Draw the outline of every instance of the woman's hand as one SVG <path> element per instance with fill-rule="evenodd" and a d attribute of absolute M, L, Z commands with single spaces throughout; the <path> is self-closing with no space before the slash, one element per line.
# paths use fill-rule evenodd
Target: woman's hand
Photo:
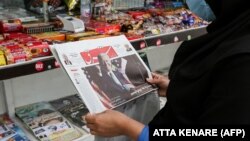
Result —
<path fill-rule="evenodd" d="M 170 81 L 169 78 L 159 74 L 153 73 L 152 74 L 152 79 L 147 79 L 147 80 L 150 84 L 154 84 L 159 88 L 158 91 L 159 96 L 166 97 L 167 93 L 167 89 Z"/>
<path fill-rule="evenodd" d="M 111 137 L 121 135 L 126 135 L 130 137 L 135 140 L 137 140 L 138 137 L 144 127 L 144 125 L 136 121 L 117 111 L 112 110 L 108 110 L 98 114 L 88 114 L 84 117 L 87 123 L 87 127 L 90 129 L 90 133 L 94 135 L 102 136 L 107 137 Z"/>

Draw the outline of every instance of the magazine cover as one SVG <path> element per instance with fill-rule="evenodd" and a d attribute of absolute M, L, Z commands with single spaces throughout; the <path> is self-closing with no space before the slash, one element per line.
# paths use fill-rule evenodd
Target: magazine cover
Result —
<path fill-rule="evenodd" d="M 89 40 L 60 44 L 52 46 L 52 51 L 63 67 L 69 76 L 80 95 L 90 112 L 95 113 L 101 112 L 107 109 L 112 109 L 148 93 L 156 89 L 154 87 L 146 82 L 146 78 L 152 77 L 148 68 L 134 49 L 126 37 L 122 35 L 123 36 L 110 37 L 106 38 Z"/>
<path fill-rule="evenodd" d="M 79 138 L 81 135 L 68 121 L 47 102 L 39 102 L 41 103 L 37 103 L 29 105 L 16 108 L 16 114 L 26 125 L 40 141 L 70 141 L 74 139 Z"/>
<path fill-rule="evenodd" d="M 73 95 L 65 97 L 52 101 L 50 101 L 50 104 L 57 110 L 65 117 L 69 120 L 76 125 L 81 128 L 86 129 L 85 127 L 86 123 L 83 119 L 84 118 L 81 118 L 89 112 L 86 106 L 83 102 L 79 96 L 80 95 L 74 94 L 76 95 Z"/>
<path fill-rule="evenodd" d="M 0 115 L 0 141 L 30 141 L 26 136 L 22 130 L 11 120 L 7 114 L 2 114 L 4 115 Z"/>

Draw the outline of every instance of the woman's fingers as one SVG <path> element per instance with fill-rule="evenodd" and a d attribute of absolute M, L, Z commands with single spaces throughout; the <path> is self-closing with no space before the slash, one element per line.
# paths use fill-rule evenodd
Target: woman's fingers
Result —
<path fill-rule="evenodd" d="M 91 124 L 87 123 L 86 126 L 91 130 L 95 130 L 96 129 L 96 125 L 95 124 Z"/>
<path fill-rule="evenodd" d="M 148 80 L 146 81 L 152 84 L 157 84 L 161 82 L 161 80 L 159 79 L 153 79 L 155 78 L 151 79 L 147 78 L 146 80 Z"/>
<path fill-rule="evenodd" d="M 152 73 L 152 79 L 147 78 L 146 80 L 150 83 L 153 84 L 158 84 L 162 82 L 163 80 L 163 76 L 160 75 L 155 73 Z"/>
<path fill-rule="evenodd" d="M 91 130 L 90 129 L 90 133 L 93 135 L 97 135 L 97 133 L 95 131 Z"/>
<path fill-rule="evenodd" d="M 86 122 L 90 124 L 94 124 L 95 122 L 95 115 L 89 113 L 84 117 L 86 121 Z"/>

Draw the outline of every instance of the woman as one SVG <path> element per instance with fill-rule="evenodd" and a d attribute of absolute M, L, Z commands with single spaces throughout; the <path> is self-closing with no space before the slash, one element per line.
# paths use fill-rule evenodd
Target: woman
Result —
<path fill-rule="evenodd" d="M 245 0 L 207 0 L 216 17 L 215 21 L 207 27 L 208 34 L 183 43 L 176 53 L 169 74 L 169 86 L 167 79 L 154 75 L 153 79 L 148 81 L 159 86 L 162 90 L 167 88 L 167 97 L 168 101 L 164 108 L 159 112 L 149 124 L 149 126 L 160 125 L 201 125 L 208 124 L 212 125 L 219 124 L 250 124 L 250 47 L 250 9 Z M 146 126 L 115 111 L 109 110 L 103 113 L 92 115 L 89 114 L 86 118 L 87 122 L 92 134 L 102 136 L 114 136 L 122 134 L 126 135 L 135 140 L 143 140 L 143 137 L 147 137 L 148 130 Z"/>

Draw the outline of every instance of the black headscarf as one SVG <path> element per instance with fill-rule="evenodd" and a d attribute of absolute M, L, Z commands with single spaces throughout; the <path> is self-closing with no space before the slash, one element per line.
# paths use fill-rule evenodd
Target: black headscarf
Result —
<path fill-rule="evenodd" d="M 248 0 L 207 0 L 208 3 L 216 16 L 216 20 L 208 26 L 208 33 L 192 40 L 183 42 L 176 53 L 169 72 L 170 83 L 168 87 L 167 95 L 168 101 L 165 106 L 154 118 L 149 125 L 168 124 L 201 124 L 201 115 L 206 108 L 206 100 L 209 100 L 213 106 L 221 106 L 216 110 L 220 109 L 224 110 L 233 105 L 227 103 L 228 101 L 224 99 L 219 102 L 208 96 L 211 96 L 210 90 L 216 81 L 216 76 L 226 72 L 222 72 L 218 73 L 221 67 L 225 66 L 229 63 L 231 63 L 240 56 L 250 56 L 250 9 L 248 7 Z M 231 123 L 227 121 L 233 121 L 236 123 L 241 123 L 245 122 L 248 123 L 248 119 L 242 120 L 245 117 L 237 117 L 233 116 L 226 120 L 223 118 L 227 118 L 227 113 L 222 113 L 225 115 L 211 117 L 210 123 Z M 218 86 L 212 88 L 221 91 L 219 88 L 232 87 L 238 87 L 236 86 L 229 86 L 220 79 L 222 87 Z M 243 108 L 238 103 L 236 110 Z M 247 92 L 245 92 L 240 98 L 244 99 Z M 238 97 L 238 93 L 233 93 L 233 97 Z M 243 71 L 233 71 L 238 73 Z M 215 110 L 213 114 L 217 114 Z M 223 109 L 223 104 L 225 104 Z"/>
<path fill-rule="evenodd" d="M 247 0 L 206 0 L 206 1 L 211 8 L 217 18 L 209 27 L 208 30 L 208 32 L 213 31 L 219 28 L 223 28 L 224 26 L 232 21 L 240 15 L 248 10 L 249 10 L 249 5 Z"/>
<path fill-rule="evenodd" d="M 221 46 L 221 44 L 226 44 L 231 42 L 244 36 L 250 33 L 250 8 L 247 3 L 250 3 L 246 0 L 206 0 L 210 6 L 216 16 L 216 20 L 211 23 L 207 28 L 208 34 L 194 39 L 189 41 L 185 41 L 180 47 L 176 53 L 172 64 L 169 72 L 170 78 L 179 70 L 180 73 L 188 77 L 192 77 L 200 75 L 213 66 L 217 58 L 217 60 L 235 53 L 243 52 L 250 49 L 243 46 L 236 48 L 230 45 L 228 46 Z"/>

